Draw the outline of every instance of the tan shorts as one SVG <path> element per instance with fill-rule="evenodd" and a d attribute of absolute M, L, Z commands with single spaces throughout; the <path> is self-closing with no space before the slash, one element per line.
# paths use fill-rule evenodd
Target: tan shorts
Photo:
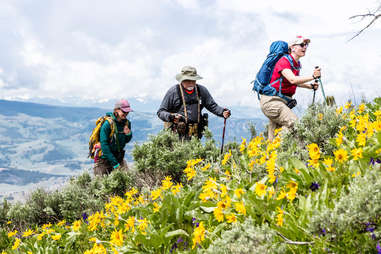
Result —
<path fill-rule="evenodd" d="M 291 128 L 297 120 L 297 116 L 295 114 L 286 104 L 285 100 L 277 96 L 271 96 L 261 95 L 260 101 L 260 105 L 261 109 L 265 116 L 269 118 L 270 122 L 269 131 L 269 139 L 273 139 L 270 131 L 272 132 L 276 128 L 282 127 Z"/>

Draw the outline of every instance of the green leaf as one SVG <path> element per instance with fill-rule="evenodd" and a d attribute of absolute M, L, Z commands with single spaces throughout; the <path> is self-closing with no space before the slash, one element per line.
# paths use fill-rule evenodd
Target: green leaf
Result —
<path fill-rule="evenodd" d="M 189 237 L 189 234 L 185 231 L 183 229 L 180 229 L 172 231 L 166 233 L 165 236 L 167 238 L 171 238 L 175 236 L 182 235 Z"/>

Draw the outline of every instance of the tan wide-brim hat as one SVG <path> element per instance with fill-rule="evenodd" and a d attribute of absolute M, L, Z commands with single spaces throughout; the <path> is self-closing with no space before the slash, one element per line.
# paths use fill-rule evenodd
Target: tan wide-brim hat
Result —
<path fill-rule="evenodd" d="M 194 80 L 194 81 L 202 79 L 202 77 L 197 74 L 197 72 L 196 68 L 190 66 L 186 66 L 181 69 L 181 73 L 177 74 L 175 78 L 176 78 L 176 80 L 180 82 L 180 83 L 185 80 Z"/>

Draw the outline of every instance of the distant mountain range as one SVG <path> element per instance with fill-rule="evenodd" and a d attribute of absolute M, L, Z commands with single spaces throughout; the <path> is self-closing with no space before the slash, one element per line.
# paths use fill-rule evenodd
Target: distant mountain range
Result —
<path fill-rule="evenodd" d="M 74 175 L 92 167 L 92 161 L 87 158 L 88 148 L 88 139 L 97 118 L 103 115 L 110 110 L 99 108 L 56 106 L 35 103 L 0 100 L 0 183 L 7 183 L 8 192 L 11 184 L 15 187 L 37 182 L 52 177 Z M 136 143 L 141 143 L 147 140 L 149 135 L 156 135 L 163 127 L 162 121 L 156 116 L 156 112 L 141 112 L 135 111 L 128 116 L 132 123 L 133 139 L 126 147 L 127 160 L 132 161 L 131 151 Z M 225 142 L 236 140 L 240 142 L 242 137 L 250 138 L 249 123 L 255 124 L 257 131 L 262 131 L 266 122 L 263 118 L 238 118 L 233 116 L 227 122 Z M 209 127 L 218 143 L 221 142 L 223 119 L 209 114 Z M 0 194 L 7 190 L 2 190 L 0 184 Z"/>

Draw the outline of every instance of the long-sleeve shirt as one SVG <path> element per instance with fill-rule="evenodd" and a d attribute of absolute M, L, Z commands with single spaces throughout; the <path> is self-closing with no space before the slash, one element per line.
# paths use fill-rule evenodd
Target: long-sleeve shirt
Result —
<path fill-rule="evenodd" d="M 167 122 L 171 122 L 171 113 L 179 113 L 185 117 L 183 104 L 178 84 L 171 87 L 167 92 L 163 100 L 157 113 L 158 117 L 162 120 Z M 203 108 L 205 107 L 207 110 L 216 115 L 222 117 L 223 115 L 224 108 L 220 107 L 214 100 L 207 89 L 207 88 L 201 85 L 197 84 L 194 90 L 198 87 L 200 102 L 200 115 Z M 186 89 L 184 89 L 182 85 L 180 85 L 183 90 L 184 94 L 184 98 L 186 103 L 186 108 L 188 116 L 188 122 L 193 123 L 198 122 L 198 105 L 196 91 L 190 94 L 187 93 Z"/>
<path fill-rule="evenodd" d="M 100 140 L 102 152 L 101 158 L 107 159 L 113 167 L 119 163 L 117 159 L 119 151 L 122 151 L 127 143 L 132 139 L 132 131 L 127 135 L 123 132 L 126 121 L 128 121 L 128 126 L 131 131 L 131 124 L 129 120 L 123 120 L 119 122 L 116 119 L 113 113 L 108 113 L 105 115 L 112 117 L 115 123 L 117 128 L 115 131 L 115 133 L 117 136 L 119 144 L 119 149 L 117 143 L 114 136 L 110 138 L 111 128 L 109 122 L 105 121 L 102 126 L 100 132 Z"/>

